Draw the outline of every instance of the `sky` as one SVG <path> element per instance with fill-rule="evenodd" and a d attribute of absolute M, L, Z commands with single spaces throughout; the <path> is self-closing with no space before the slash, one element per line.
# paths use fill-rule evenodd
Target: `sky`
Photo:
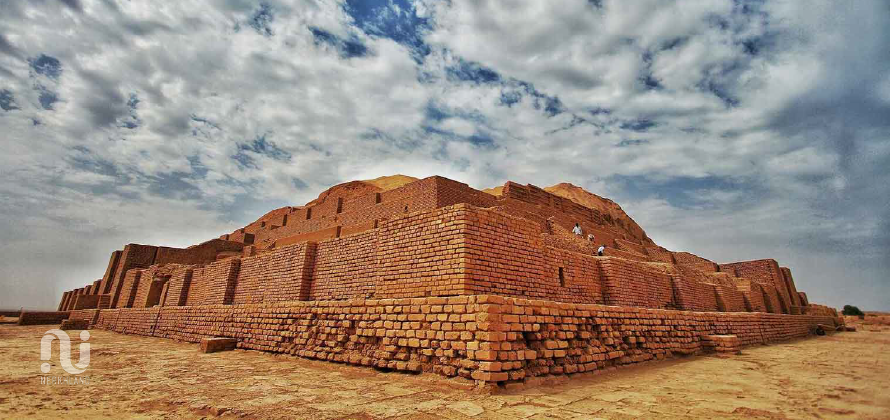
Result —
<path fill-rule="evenodd" d="M 442 175 L 482 189 L 512 181 L 544 186 L 567 181 L 618 202 L 660 245 L 724 262 L 772 257 L 792 269 L 798 289 L 807 292 L 811 301 L 838 307 L 851 303 L 865 310 L 890 310 L 890 5 L 885 1 L 507 1 L 252 1 L 244 0 L 172 2 L 77 0 L 0 0 L 0 232 L 0 308 L 55 308 L 62 293 L 102 277 L 111 252 L 129 242 L 184 247 L 230 232 L 276 207 L 304 204 L 335 183 L 399 173 L 419 177 Z"/>

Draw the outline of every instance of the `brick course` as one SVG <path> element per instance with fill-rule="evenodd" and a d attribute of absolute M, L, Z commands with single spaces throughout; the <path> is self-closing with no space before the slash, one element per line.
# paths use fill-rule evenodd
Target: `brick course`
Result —
<path fill-rule="evenodd" d="M 518 381 L 542 375 L 582 372 L 699 351 L 705 348 L 729 348 L 807 335 L 816 323 L 838 323 L 835 310 L 812 304 L 796 288 L 790 270 L 769 259 L 719 264 L 687 252 L 673 252 L 657 245 L 615 204 L 605 199 L 591 209 L 531 185 L 506 184 L 498 197 L 442 177 L 430 177 L 384 192 L 360 183 L 340 185 L 305 206 L 276 209 L 239 230 L 185 249 L 130 244 L 112 254 L 104 277 L 89 285 L 64 293 L 57 308 L 70 311 L 71 326 L 85 323 L 114 331 L 197 342 L 206 337 L 235 337 L 240 348 L 278 352 L 319 359 L 413 371 L 426 371 L 490 382 Z M 576 222 L 584 229 L 583 238 L 570 233 Z M 607 245 L 605 257 L 594 255 L 601 244 Z"/>

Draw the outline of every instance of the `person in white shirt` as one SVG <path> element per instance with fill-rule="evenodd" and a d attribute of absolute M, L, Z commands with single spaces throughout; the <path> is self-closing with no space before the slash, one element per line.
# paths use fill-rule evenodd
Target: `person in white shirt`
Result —
<path fill-rule="evenodd" d="M 595 240 L 595 238 L 593 234 L 588 234 L 587 238 L 589 242 L 594 242 Z"/>
<path fill-rule="evenodd" d="M 601 245 L 598 249 L 597 251 L 597 255 L 599 256 L 603 256 L 604 254 L 605 249 L 605 245 Z"/>
<path fill-rule="evenodd" d="M 579 224 L 577 223 L 576 223 L 572 231 L 575 235 L 582 236 L 582 231 Z"/>

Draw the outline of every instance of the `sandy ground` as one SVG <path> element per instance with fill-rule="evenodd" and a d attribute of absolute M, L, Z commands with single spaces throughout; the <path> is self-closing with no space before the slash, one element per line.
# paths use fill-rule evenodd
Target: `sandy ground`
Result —
<path fill-rule="evenodd" d="M 466 389 L 466 383 L 430 375 L 407 375 L 248 351 L 200 354 L 195 344 L 91 330 L 91 364 L 83 376 L 90 376 L 86 385 L 41 385 L 39 341 L 47 327 L 0 325 L 0 418 L 38 418 L 77 415 L 90 418 L 197 418 L 201 417 L 326 418 L 704 418 L 890 418 L 890 332 L 861 331 L 744 349 L 743 354 L 726 358 L 699 356 L 623 369 L 603 374 L 575 377 L 570 380 L 525 390 L 486 395 Z M 59 366 L 56 348 L 51 375 L 65 375 Z M 73 348 L 77 348 L 78 331 L 73 331 Z"/>

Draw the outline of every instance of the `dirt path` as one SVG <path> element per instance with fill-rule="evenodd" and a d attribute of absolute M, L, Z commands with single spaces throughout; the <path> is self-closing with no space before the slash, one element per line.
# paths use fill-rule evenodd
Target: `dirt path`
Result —
<path fill-rule="evenodd" d="M 890 332 L 857 332 L 745 349 L 742 355 L 730 358 L 696 357 L 619 370 L 613 373 L 576 378 L 562 383 L 498 395 L 482 395 L 462 388 L 467 384 L 430 375 L 410 375 L 246 351 L 200 354 L 197 345 L 91 330 L 91 365 L 83 375 L 91 377 L 85 385 L 41 385 L 39 342 L 47 326 L 23 327 L 0 324 L 0 418 L 54 417 L 78 414 L 90 418 L 194 418 L 198 417 L 331 418 L 710 418 L 890 418 Z M 59 365 L 57 348 L 50 375 L 65 375 Z M 73 349 L 78 348 L 77 331 L 71 333 Z"/>

